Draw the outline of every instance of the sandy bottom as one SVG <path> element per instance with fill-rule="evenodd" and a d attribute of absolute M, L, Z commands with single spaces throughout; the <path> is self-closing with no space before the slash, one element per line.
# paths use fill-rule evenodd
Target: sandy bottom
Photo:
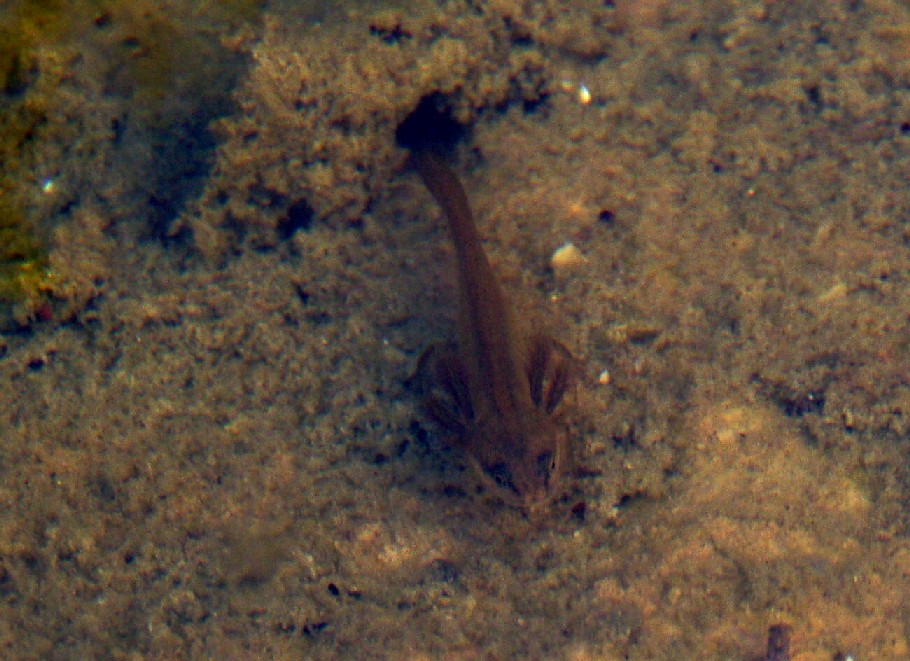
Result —
<path fill-rule="evenodd" d="M 310 2 L 267 5 L 257 41 L 225 48 L 252 48 L 249 67 L 234 92 L 237 111 L 219 123 L 213 161 L 199 192 L 166 230 L 155 234 L 84 195 L 56 226 L 53 261 L 74 286 L 56 292 L 67 315 L 0 335 L 0 657 L 20 659 L 475 659 L 910 659 L 910 196 L 910 9 L 894 1 L 822 3 L 521 2 L 415 3 L 391 9 L 356 3 L 322 14 Z M 468 127 L 455 159 L 497 270 L 520 311 L 564 341 L 584 366 L 569 426 L 579 459 L 568 491 L 542 522 L 477 495 L 461 455 L 449 448 L 404 385 L 425 345 L 454 334 L 455 295 L 451 248 L 438 210 L 394 143 L 394 128 L 426 97 L 432 96 Z M 787 626 L 789 650 L 766 657 L 769 628 Z"/>

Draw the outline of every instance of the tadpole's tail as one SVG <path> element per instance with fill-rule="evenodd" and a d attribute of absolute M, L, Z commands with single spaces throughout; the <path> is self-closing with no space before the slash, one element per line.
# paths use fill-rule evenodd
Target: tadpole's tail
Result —
<path fill-rule="evenodd" d="M 463 223 L 472 221 L 472 215 L 464 188 L 454 171 L 443 161 L 439 154 L 429 149 L 423 149 L 412 153 L 412 159 L 427 188 L 439 204 L 451 222 Z"/>

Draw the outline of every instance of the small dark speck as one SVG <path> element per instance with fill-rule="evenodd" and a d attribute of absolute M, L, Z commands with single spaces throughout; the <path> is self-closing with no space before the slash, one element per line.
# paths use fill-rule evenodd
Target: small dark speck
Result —
<path fill-rule="evenodd" d="M 610 223 L 614 220 L 615 216 L 614 212 L 608 209 L 604 209 L 599 212 L 598 217 L 598 221 L 606 224 Z"/>
<path fill-rule="evenodd" d="M 427 430 L 417 421 L 415 420 L 411 422 L 410 429 L 411 433 L 415 436 L 415 440 L 420 444 L 426 444 L 428 440 L 429 436 Z"/>
<path fill-rule="evenodd" d="M 910 121 L 905 121 L 900 124 L 900 132 L 904 135 L 910 135 Z"/>
<path fill-rule="evenodd" d="M 311 323 L 318 326 L 326 324 L 331 321 L 331 316 L 326 312 L 322 310 L 317 310 L 309 314 L 308 314 L 306 318 Z"/>
<path fill-rule="evenodd" d="M 807 98 L 813 105 L 817 107 L 821 105 L 821 93 L 819 87 L 814 85 L 809 87 L 805 90 Z"/>
<path fill-rule="evenodd" d="M 584 521 L 586 512 L 586 503 L 583 501 L 579 501 L 572 506 L 571 511 L 572 515 L 579 521 Z"/>
<path fill-rule="evenodd" d="M 457 566 L 453 563 L 444 559 L 438 559 L 430 565 L 428 573 L 433 580 L 451 584 L 457 581 L 460 577 L 460 572 Z"/>
<path fill-rule="evenodd" d="M 825 401 L 824 392 L 811 391 L 803 394 L 798 394 L 794 396 L 782 398 L 780 404 L 783 411 L 788 417 L 800 418 L 807 414 L 820 414 L 824 411 Z"/>
<path fill-rule="evenodd" d="M 460 487 L 456 485 L 450 484 L 446 484 L 443 489 L 443 493 L 446 497 L 451 498 L 459 498 L 465 496 L 465 491 Z"/>
<path fill-rule="evenodd" d="M 333 596 L 339 596 L 340 592 L 339 588 L 337 586 L 335 583 L 329 583 L 327 587 L 328 592 Z"/>
<path fill-rule="evenodd" d="M 328 622 L 321 621 L 314 623 L 309 623 L 303 626 L 302 629 L 303 633 L 310 638 L 324 629 L 328 626 Z"/>
<path fill-rule="evenodd" d="M 23 555 L 22 554 L 21 559 L 25 566 L 28 570 L 32 571 L 37 569 L 41 563 L 39 558 L 35 554 L 27 553 Z"/>
<path fill-rule="evenodd" d="M 278 236 L 283 240 L 288 240 L 296 231 L 301 229 L 305 231 L 309 229 L 312 223 L 314 212 L 309 203 L 304 199 L 300 199 L 290 205 L 284 218 L 279 221 L 277 227 Z"/>
<path fill-rule="evenodd" d="M 377 37 L 383 42 L 387 44 L 398 44 L 411 39 L 413 35 L 400 25 L 397 24 L 392 26 L 388 26 L 370 25 L 370 34 Z"/>
<path fill-rule="evenodd" d="M 624 433 L 613 435 L 612 437 L 613 443 L 615 448 L 627 451 L 637 446 L 638 439 L 634 427 L 630 427 L 622 431 Z"/>
<path fill-rule="evenodd" d="M 769 627 L 767 645 L 764 661 L 789 661 L 790 657 L 790 646 L 791 626 L 784 624 L 779 624 Z"/>

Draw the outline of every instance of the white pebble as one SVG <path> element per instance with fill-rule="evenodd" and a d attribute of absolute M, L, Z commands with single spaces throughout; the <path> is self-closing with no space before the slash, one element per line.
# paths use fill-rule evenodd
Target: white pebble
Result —
<path fill-rule="evenodd" d="M 576 266 L 584 262 L 584 256 L 580 250 L 570 242 L 565 244 L 556 250 L 551 257 L 551 265 L 553 269 L 557 271 L 562 270 Z"/>

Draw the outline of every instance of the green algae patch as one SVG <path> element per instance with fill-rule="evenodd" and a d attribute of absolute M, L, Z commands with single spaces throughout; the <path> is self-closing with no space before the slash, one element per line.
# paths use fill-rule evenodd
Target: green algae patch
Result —
<path fill-rule="evenodd" d="M 8 325 L 10 315 L 14 313 L 20 324 L 32 318 L 47 300 L 50 287 L 48 246 L 44 238 L 49 227 L 42 229 L 30 207 L 25 185 L 35 185 L 33 172 L 35 147 L 43 138 L 48 116 L 55 104 L 56 89 L 60 80 L 60 68 L 53 66 L 40 67 L 36 53 L 43 46 L 59 42 L 69 30 L 63 2 L 18 2 L 0 13 L 0 328 Z"/>
<path fill-rule="evenodd" d="M 41 310 L 48 309 L 47 303 L 52 284 L 49 255 L 45 242 L 39 239 L 38 234 L 25 219 L 20 210 L 10 203 L 8 194 L 0 193 L 0 287 L 0 328 L 8 326 L 11 320 L 15 320 L 15 325 L 20 325 L 42 315 Z"/>
<path fill-rule="evenodd" d="M 49 288 L 48 254 L 45 248 L 13 209 L 0 202 L 0 303 L 37 302 Z"/>
<path fill-rule="evenodd" d="M 51 102 L 52 91 L 59 78 L 53 74 L 39 75 L 34 55 L 43 33 L 56 40 L 65 26 L 58 20 L 52 20 L 53 13 L 47 10 L 56 3 L 27 2 L 5 11 L 0 29 L 0 327 L 6 325 L 9 312 L 14 304 L 23 304 L 27 316 L 42 303 L 49 288 L 47 248 L 34 221 L 28 214 L 21 183 L 28 179 L 32 164 L 32 147 L 40 137 Z"/>
<path fill-rule="evenodd" d="M 133 218 L 150 226 L 142 235 L 163 236 L 173 215 L 196 193 L 196 186 L 206 173 L 213 142 L 207 128 L 214 115 L 230 112 L 229 92 L 243 69 L 242 47 L 225 45 L 232 37 L 249 38 L 263 10 L 264 0 L 236 0 L 167 6 L 141 0 L 125 3 L 108 0 L 16 0 L 0 4 L 0 330 L 31 323 L 36 318 L 56 318 L 57 305 L 70 297 L 73 286 L 55 265 L 74 262 L 65 254 L 73 249 L 55 239 L 62 225 L 72 224 L 87 196 L 78 191 L 92 191 L 104 217 Z M 100 184 L 84 171 L 93 166 L 84 157 L 114 165 L 117 175 Z M 99 124 L 91 115 L 91 108 L 100 106 L 111 117 L 110 126 Z M 145 162 L 136 155 L 149 154 Z M 94 81 L 105 81 L 103 90 Z"/>

